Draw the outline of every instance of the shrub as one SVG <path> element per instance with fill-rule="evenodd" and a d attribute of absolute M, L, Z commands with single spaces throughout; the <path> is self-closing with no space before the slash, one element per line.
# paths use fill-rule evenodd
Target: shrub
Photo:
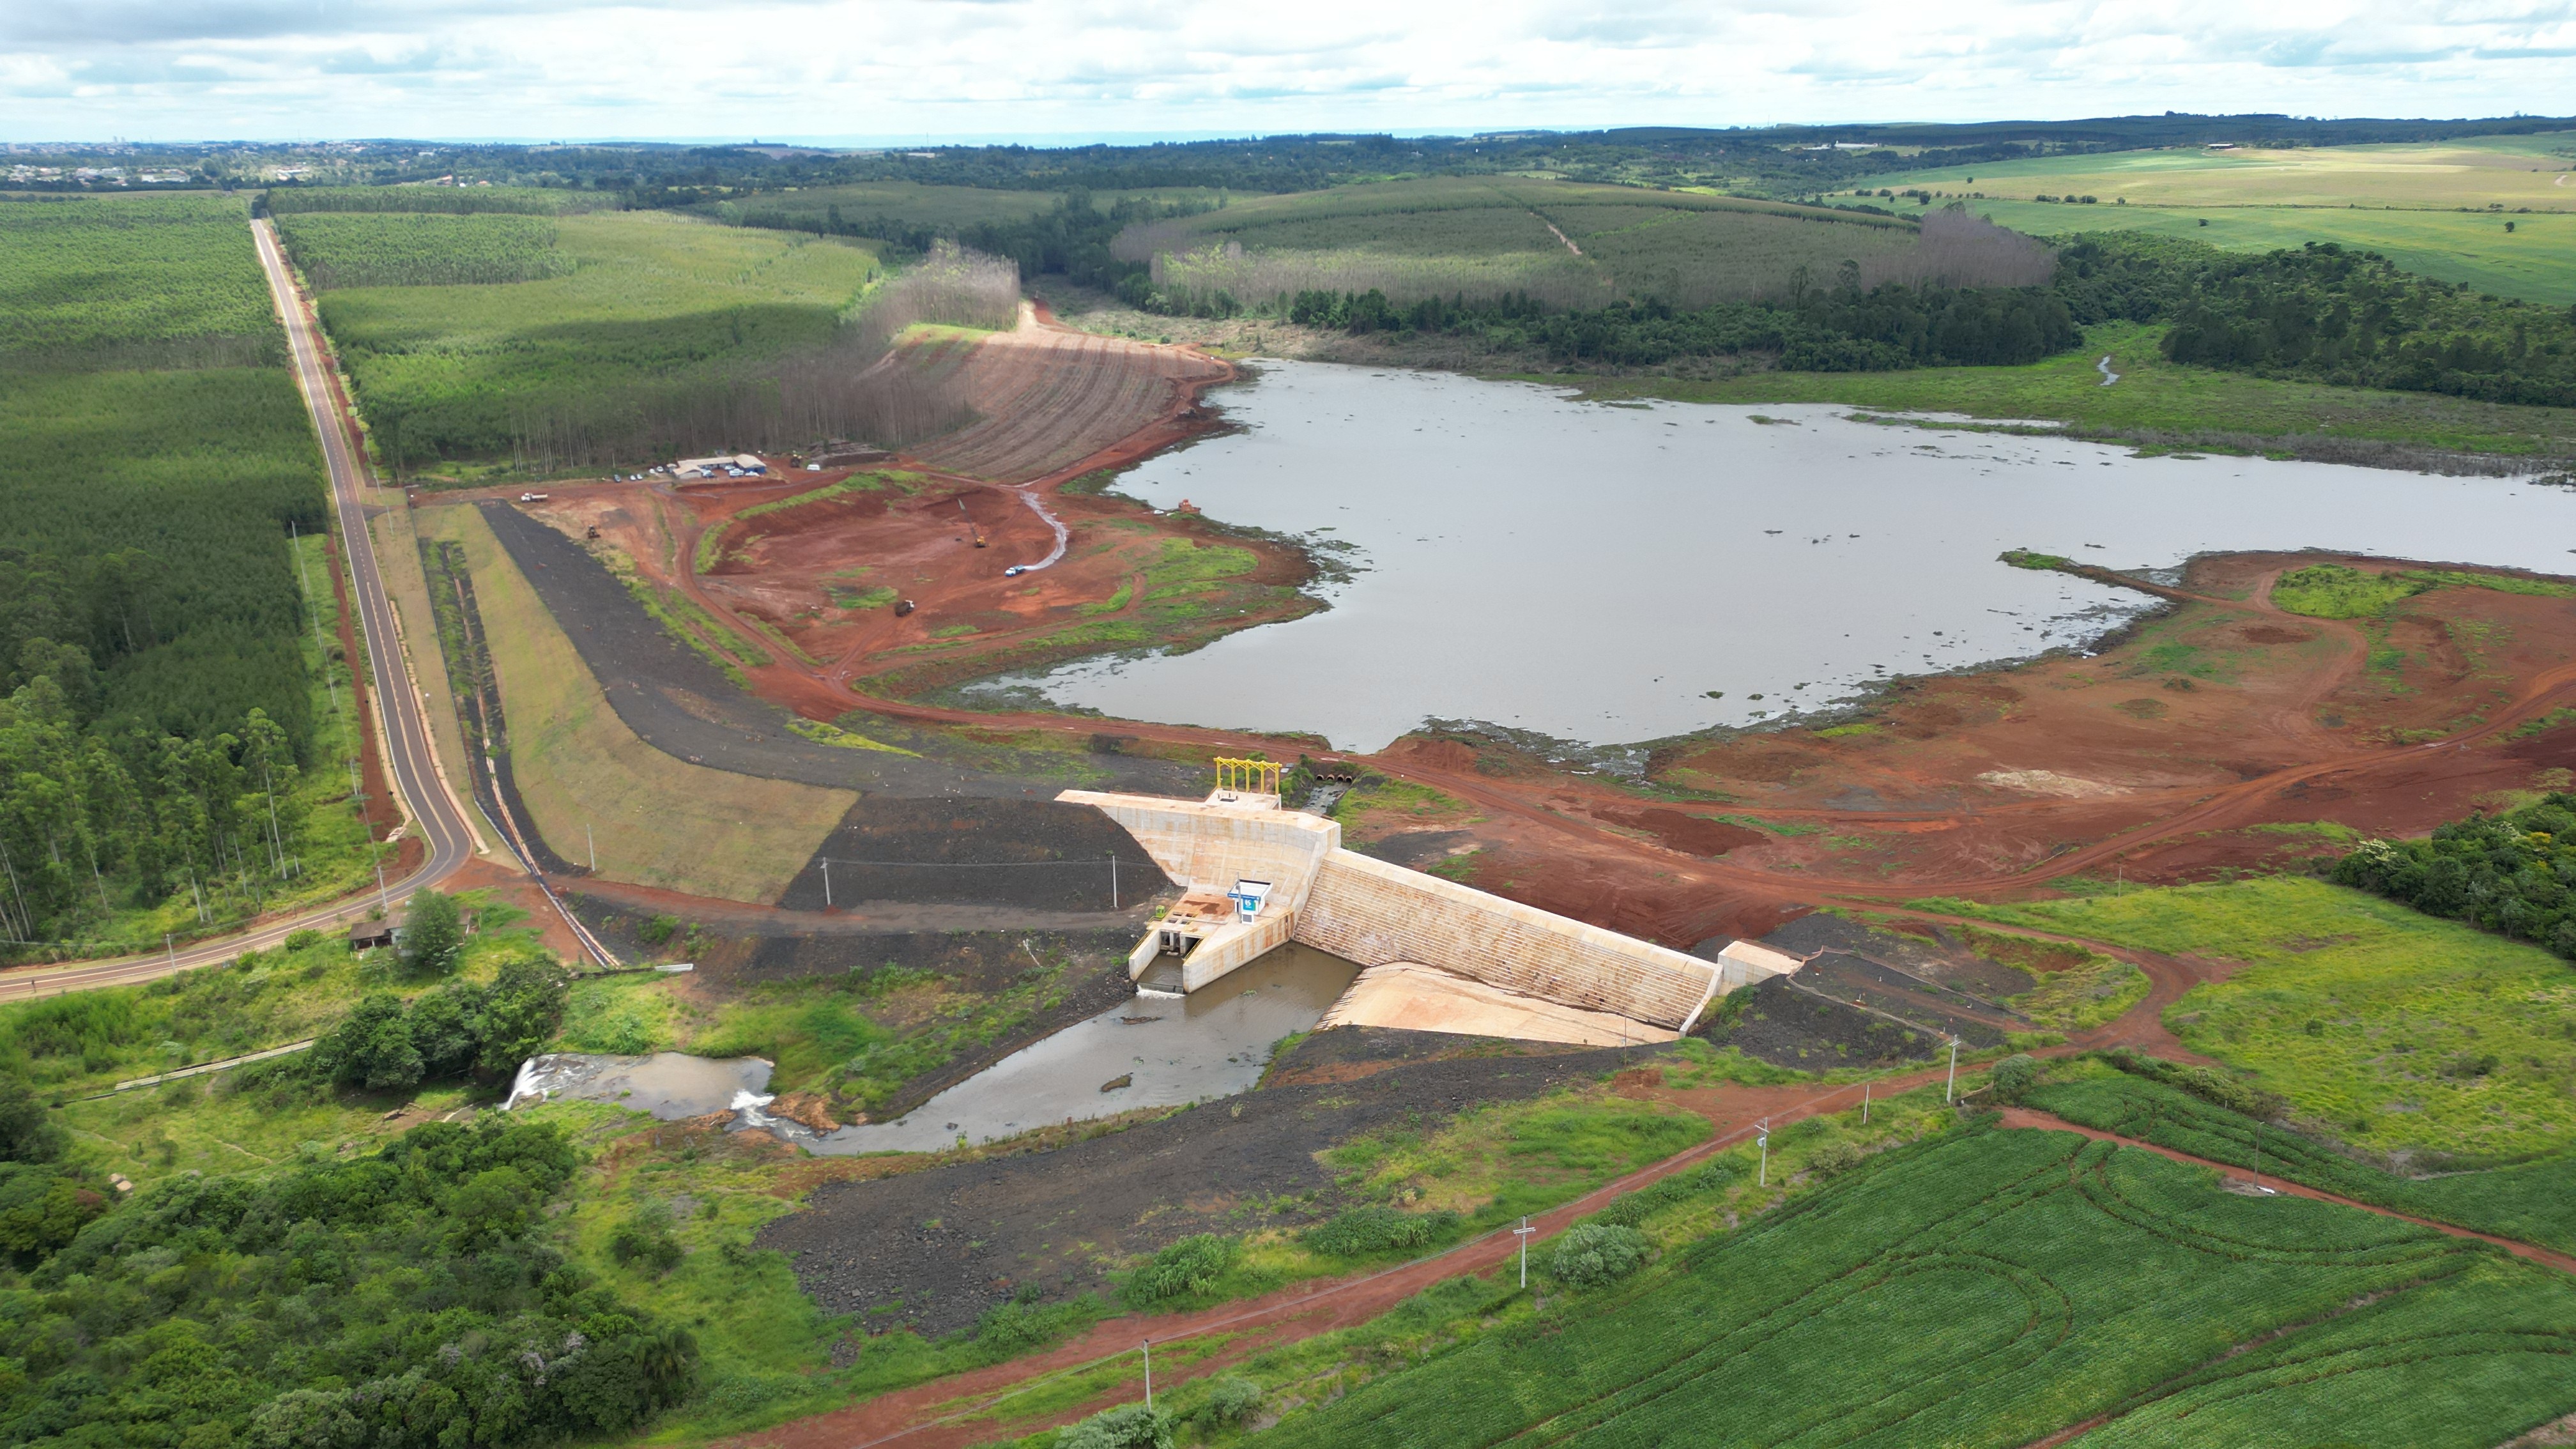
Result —
<path fill-rule="evenodd" d="M 638 937 L 647 945 L 660 946 L 669 942 L 679 932 L 680 922 L 676 915 L 661 914 L 653 917 L 638 930 Z"/>
<path fill-rule="evenodd" d="M 657 1276 L 676 1266 L 684 1255 L 684 1250 L 672 1235 L 668 1209 L 657 1204 L 639 1210 L 624 1221 L 612 1232 L 608 1244 L 609 1256 L 622 1267 L 638 1267 Z"/>
<path fill-rule="evenodd" d="M 283 942 L 284 949 L 291 953 L 301 951 L 320 943 L 324 938 L 323 933 L 317 930 L 307 928 L 290 932 Z"/>
<path fill-rule="evenodd" d="M 1234 1260 L 1240 1245 L 1233 1240 L 1206 1233 L 1183 1238 L 1157 1252 L 1147 1264 L 1135 1271 L 1123 1287 L 1121 1297 L 1132 1307 L 1139 1307 L 1168 1298 L 1209 1291 Z"/>
<path fill-rule="evenodd" d="M 1644 1264 L 1651 1248 L 1650 1239 L 1634 1228 L 1587 1222 L 1572 1228 L 1557 1241 L 1551 1269 L 1556 1279 L 1572 1287 L 1586 1288 L 1611 1283 L 1630 1274 Z"/>
<path fill-rule="evenodd" d="M 1173 1449 L 1175 1421 L 1168 1413 L 1138 1403 L 1114 1408 L 1062 1429 L 1055 1438 L 1055 1449 Z"/>
<path fill-rule="evenodd" d="M 1806 1169 L 1815 1177 L 1826 1178 L 1838 1175 L 1860 1165 L 1868 1156 L 1858 1145 L 1845 1141 L 1836 1141 L 1823 1146 L 1809 1156 Z"/>
<path fill-rule="evenodd" d="M 1426 1248 L 1455 1234 L 1462 1220 L 1456 1212 L 1444 1211 L 1416 1215 L 1385 1207 L 1362 1207 L 1343 1212 L 1327 1222 L 1305 1231 L 1300 1238 L 1310 1250 L 1335 1257 L 1358 1258 Z"/>
<path fill-rule="evenodd" d="M 1701 1194 L 1720 1190 L 1741 1174 L 1721 1158 L 1686 1172 L 1670 1175 L 1644 1188 L 1622 1195 L 1601 1211 L 1591 1216 L 1589 1222 L 1633 1228 L 1658 1211 L 1681 1203 Z"/>
<path fill-rule="evenodd" d="M 1212 1424 L 1237 1424 L 1250 1417 L 1262 1400 L 1263 1392 L 1258 1384 L 1241 1376 L 1229 1375 L 1218 1379 L 1211 1385 L 1208 1397 L 1193 1413 L 1193 1418 Z"/>
<path fill-rule="evenodd" d="M 2019 1102 L 2028 1091 L 2038 1084 L 2042 1074 L 2041 1064 L 2030 1055 L 2023 1053 L 2007 1057 L 1995 1064 L 1989 1075 L 1989 1094 L 1994 1101 L 2007 1104 Z"/>

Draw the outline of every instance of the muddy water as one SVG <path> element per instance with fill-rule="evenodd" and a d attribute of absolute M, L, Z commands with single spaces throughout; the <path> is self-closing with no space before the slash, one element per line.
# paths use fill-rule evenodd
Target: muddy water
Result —
<path fill-rule="evenodd" d="M 1311 1028 L 1357 974 L 1355 964 L 1306 946 L 1284 946 L 1189 997 L 1143 994 L 1015 1053 L 894 1122 L 854 1126 L 823 1136 L 747 1111 L 746 1117 L 820 1154 L 929 1150 L 1012 1135 L 1041 1126 L 1218 1098 L 1248 1089 L 1258 1080 L 1278 1039 Z M 1102 1090 L 1121 1076 L 1128 1084 Z"/>
<path fill-rule="evenodd" d="M 1998 551 L 2021 546 L 2116 568 L 2177 566 L 2196 551 L 2315 548 L 2560 571 L 2576 568 L 2576 492 L 2511 480 L 2438 478 L 2383 470 L 2234 458 L 2137 458 L 2102 444 L 1852 423 L 1830 406 L 1587 405 L 1538 386 L 1320 364 L 1264 363 L 1255 381 L 1211 395 L 1244 430 L 1148 461 L 1119 486 L 1161 508 L 1189 499 L 1215 519 L 1354 544 L 1364 566 L 1320 614 L 1235 635 L 1190 654 L 1076 664 L 1035 682 L 1061 703 L 1162 722 L 1320 732 L 1342 749 L 1374 750 L 1428 719 L 1480 721 L 1593 744 L 1649 740 L 1825 704 L 1890 675 L 1967 666 L 2089 640 L 2147 602 L 2137 594 L 1998 563 Z"/>
<path fill-rule="evenodd" d="M 661 1120 L 678 1120 L 769 1100 L 763 1093 L 774 1065 L 761 1058 L 712 1059 L 667 1052 L 641 1056 L 617 1056 L 559 1053 L 531 1058 L 521 1067 L 505 1108 L 546 1100 L 580 1100 L 604 1102 L 646 1112 Z"/>

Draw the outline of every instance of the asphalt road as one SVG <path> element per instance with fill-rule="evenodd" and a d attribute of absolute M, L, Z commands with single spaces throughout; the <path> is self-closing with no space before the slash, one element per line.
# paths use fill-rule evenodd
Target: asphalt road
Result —
<path fill-rule="evenodd" d="M 286 328 L 292 360 L 322 445 L 336 508 L 391 777 L 406 806 L 411 830 L 425 841 L 425 862 L 410 875 L 389 883 L 395 898 L 444 880 L 472 856 L 474 845 L 461 808 L 439 777 L 422 699 L 402 659 L 391 600 L 377 565 L 363 510 L 363 466 L 337 413 L 331 370 L 280 254 L 270 222 L 253 222 L 257 249 Z M 248 950 L 268 948 L 299 928 L 331 929 L 350 907 L 343 901 L 174 952 L 11 971 L 0 975 L 0 1001 L 141 982 L 187 969 L 230 961 Z"/>

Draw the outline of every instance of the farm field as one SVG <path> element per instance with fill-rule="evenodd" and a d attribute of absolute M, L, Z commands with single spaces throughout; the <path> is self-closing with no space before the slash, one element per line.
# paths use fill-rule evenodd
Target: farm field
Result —
<path fill-rule="evenodd" d="M 2157 1081 L 2093 1060 L 2049 1062 L 2042 1087 L 2023 1096 L 2022 1102 L 2071 1122 L 2430 1219 L 2576 1254 L 2576 1154 L 2564 1153 L 2502 1168 L 2417 1174 L 2375 1167 L 2297 1132 L 2288 1131 Z"/>
<path fill-rule="evenodd" d="M 2207 1172 L 2058 1132 L 1965 1133 L 1889 1154 L 1786 1211 L 1673 1254 L 1635 1284 L 1562 1300 L 1558 1309 L 1371 1381 L 1268 1432 L 1281 1444 L 1490 1445 L 1536 1430 L 1553 1442 L 1652 1443 L 1676 1437 L 1792 1443 L 2022 1445 L 2108 1415 L 2086 1443 L 2203 1443 L 2213 1413 L 2235 1443 L 2314 1443 L 2322 1433 L 2360 1444 L 2489 1446 L 2576 1408 L 2576 1370 L 2556 1348 L 2576 1333 L 2576 1287 L 2557 1275 L 2405 1224 L 2306 1200 L 2246 1198 L 2220 1191 Z"/>
<path fill-rule="evenodd" d="M 1352 292 L 1377 287 L 1398 303 L 1463 291 L 1472 299 L 1519 291 L 1555 306 L 1595 307 L 1622 296 L 1656 296 L 1681 307 L 1787 291 L 1795 268 L 1829 278 L 1845 259 L 1868 262 L 1910 249 L 1915 229 L 1906 221 L 1785 204 L 1513 178 L 1433 178 L 1250 199 L 1202 215 L 1130 227 L 1114 250 L 1128 261 L 1153 258 L 1158 281 L 1203 290 L 1224 290 L 1247 304 L 1314 287 Z"/>
<path fill-rule="evenodd" d="M 1987 919 L 2169 954 L 2236 964 L 2224 978 L 2196 986 L 2165 1014 L 2183 1046 L 2243 1071 L 2249 1084 L 2285 1099 L 2296 1117 L 2362 1149 L 2455 1159 L 2464 1165 L 2506 1162 L 2564 1150 L 2576 1125 L 2576 979 L 2564 962 L 2536 946 L 2502 939 L 2357 891 L 2293 876 L 2019 904 L 1959 908 Z"/>
<path fill-rule="evenodd" d="M 698 214 L 736 220 L 745 225 L 813 228 L 826 224 L 836 210 L 846 224 L 860 226 L 879 221 L 939 231 L 1024 221 L 1050 210 L 1064 198 L 1065 192 L 933 185 L 901 181 L 880 181 L 763 192 L 729 201 L 704 203 L 692 209 Z M 1176 187 L 1135 190 L 1095 190 L 1088 193 L 1096 206 L 1105 207 L 1121 199 L 1133 198 L 1214 205 L 1220 193 L 1210 188 Z"/>
<path fill-rule="evenodd" d="M 517 788 L 539 833 L 559 851 L 595 840 L 601 873 L 636 884 L 729 900 L 768 901 L 791 879 L 858 798 L 855 793 L 764 779 L 690 764 L 649 746 L 627 728 L 607 702 L 597 681 L 474 509 L 446 506 L 417 514 L 422 538 L 463 544 L 502 697 Z"/>
<path fill-rule="evenodd" d="M 1982 191 L 1992 198 L 2075 192 L 2099 196 L 2098 205 L 2192 206 L 2490 208 L 2576 212 L 2576 180 L 2559 179 L 2576 172 L 2576 133 L 2562 132 L 2422 144 L 2300 148 L 2292 150 L 2157 150 L 1993 161 L 1861 178 L 1855 189 L 1926 187 L 1951 192 Z"/>
<path fill-rule="evenodd" d="M 726 227 L 663 212 L 568 215 L 553 221 L 555 250 L 572 265 L 568 274 L 495 285 L 351 288 L 322 294 L 320 313 L 349 369 L 378 454 L 403 469 L 434 466 L 439 460 L 506 458 L 555 445 L 576 452 L 593 432 L 605 447 L 635 432 L 640 412 L 687 417 L 693 407 L 718 409 L 738 367 L 833 344 L 845 315 L 881 270 L 870 247 L 844 240 Z M 493 225 L 484 218 L 440 218 L 420 223 Z M 386 224 L 349 221 L 363 233 L 382 233 Z M 556 267 L 540 250 L 532 268 Z"/>
<path fill-rule="evenodd" d="M 2496 295 L 2555 305 L 2576 301 L 2576 155 L 2566 133 L 2419 145 L 2224 152 L 2158 151 L 1991 162 L 1866 178 L 1860 189 L 1931 190 L 1943 199 L 1966 196 L 1973 211 L 2030 235 L 2057 236 L 2093 230 L 2143 230 L 2240 250 L 2269 250 L 2323 240 L 2380 252 L 2409 271 Z M 2095 204 L 2041 203 L 2035 196 L 2089 196 Z"/>

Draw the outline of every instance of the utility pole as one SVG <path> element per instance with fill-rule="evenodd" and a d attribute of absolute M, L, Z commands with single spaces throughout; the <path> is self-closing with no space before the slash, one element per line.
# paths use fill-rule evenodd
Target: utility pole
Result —
<path fill-rule="evenodd" d="M 829 862 L 827 857 L 820 860 L 825 904 L 828 911 L 832 906 L 832 895 L 829 877 Z"/>
<path fill-rule="evenodd" d="M 1959 1041 L 1954 1034 L 1950 1044 L 1948 1080 L 1945 1086 L 1945 1104 L 1953 1101 L 1955 1088 L 1956 1060 Z"/>
<path fill-rule="evenodd" d="M 1871 1084 L 1864 1083 L 1864 1108 L 1862 1124 L 1867 1125 L 1870 1117 L 1871 1095 Z"/>
<path fill-rule="evenodd" d="M 1113 910 L 1118 909 L 1120 899 L 1117 857 L 1113 850 L 1109 855 L 1110 872 L 1112 879 L 1113 903 Z"/>
<path fill-rule="evenodd" d="M 589 866 L 593 876 L 597 874 L 597 866 L 595 842 L 595 837 L 591 823 L 585 822 L 585 836 L 589 859 Z"/>
<path fill-rule="evenodd" d="M 1760 1151 L 1760 1157 L 1757 1181 L 1757 1186 L 1767 1187 L 1767 1149 L 1768 1131 L 1767 1119 L 1758 1126 L 1758 1144 Z"/>
<path fill-rule="evenodd" d="M 1527 1274 L 1529 1238 L 1536 1230 L 1529 1226 L 1528 1218 L 1524 1216 L 1519 1227 L 1513 1230 L 1520 1240 L 1520 1262 L 1519 1287 L 1527 1288 Z"/>
<path fill-rule="evenodd" d="M 174 936 L 165 932 L 165 949 L 168 953 L 170 964 L 175 971 L 177 966 Z"/>
<path fill-rule="evenodd" d="M 376 863 L 376 874 L 378 875 L 380 891 L 380 911 L 388 917 L 390 912 L 389 897 L 385 881 L 382 862 L 380 858 Z"/>
<path fill-rule="evenodd" d="M 1144 1361 L 1145 1404 L 1150 1413 L 1152 1407 L 1152 1396 L 1150 1350 L 1150 1339 L 1145 1339 L 1142 1344 Z"/>

